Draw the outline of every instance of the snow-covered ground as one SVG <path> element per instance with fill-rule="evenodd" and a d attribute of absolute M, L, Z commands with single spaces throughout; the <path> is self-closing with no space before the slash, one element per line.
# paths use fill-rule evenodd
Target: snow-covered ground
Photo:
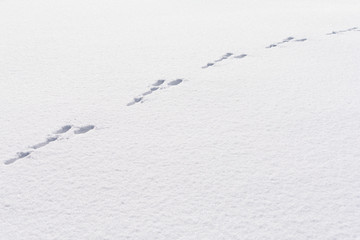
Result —
<path fill-rule="evenodd" d="M 360 1 L 334 0 L 294 1 L 290 0 L 254 1 L 230 0 L 139 0 L 129 1 L 107 0 L 1 0 L 0 8 L 0 240 L 79 239 L 267 239 L 360 239 Z"/>

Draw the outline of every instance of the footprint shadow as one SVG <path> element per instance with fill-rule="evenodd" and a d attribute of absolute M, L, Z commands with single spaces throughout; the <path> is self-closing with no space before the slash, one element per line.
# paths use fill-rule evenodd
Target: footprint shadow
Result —
<path fill-rule="evenodd" d="M 168 88 L 174 86 L 178 85 L 184 81 L 184 80 L 179 78 L 179 79 L 174 80 L 170 81 L 164 87 L 166 80 L 161 79 L 150 85 L 150 89 L 149 89 L 136 97 L 133 98 L 131 102 L 127 103 L 126 106 L 130 106 L 134 105 L 138 103 L 142 103 L 145 101 L 145 97 L 149 97 L 147 96 L 158 90 L 163 90 Z"/>
<path fill-rule="evenodd" d="M 18 152 L 16 157 L 9 159 L 5 161 L 4 162 L 5 166 L 13 163 L 20 159 L 26 158 L 27 157 L 35 151 L 43 147 L 47 146 L 47 145 L 60 139 L 62 135 L 68 132 L 74 126 L 70 125 L 64 125 L 59 129 L 55 131 L 54 132 L 55 135 L 49 137 L 44 141 L 29 147 L 30 149 L 31 150 L 27 151 Z M 93 125 L 85 125 L 87 126 L 78 127 L 73 133 L 77 135 L 78 134 L 82 134 L 86 133 L 95 128 L 95 126 Z"/>
<path fill-rule="evenodd" d="M 206 65 L 201 67 L 202 68 L 204 69 L 214 66 L 219 63 L 225 60 L 230 59 L 239 59 L 243 58 L 247 56 L 247 54 L 234 55 L 234 53 L 229 52 L 225 54 L 221 57 L 217 59 L 212 62 L 207 63 Z"/>
<path fill-rule="evenodd" d="M 291 42 L 303 42 L 307 40 L 307 38 L 297 39 L 293 38 L 295 37 L 289 36 L 291 37 L 288 37 L 285 39 L 279 42 L 271 44 L 268 46 L 264 48 L 270 48 L 279 47 L 277 46 L 281 45 Z"/>
<path fill-rule="evenodd" d="M 36 149 L 38 149 L 47 145 L 52 142 L 56 141 L 59 137 L 57 136 L 53 137 L 51 137 L 47 138 L 47 140 L 43 142 L 36 144 L 32 146 L 31 147 L 31 148 Z"/>
<path fill-rule="evenodd" d="M 333 35 L 347 32 L 354 31 L 359 31 L 360 29 L 357 27 L 351 27 L 353 28 L 345 29 L 346 30 L 333 31 L 330 33 L 325 34 L 327 35 Z"/>
<path fill-rule="evenodd" d="M 68 132 L 72 127 L 72 125 L 66 125 L 62 127 L 58 130 L 54 132 L 56 133 L 54 134 L 62 134 Z"/>
<path fill-rule="evenodd" d="M 3 163 L 6 165 L 8 165 L 13 163 L 20 159 L 24 158 L 30 155 L 33 152 L 28 151 L 30 152 L 19 152 L 17 153 L 17 157 L 7 160 Z"/>
<path fill-rule="evenodd" d="M 93 125 L 89 125 L 81 127 L 74 131 L 74 134 L 82 134 L 86 133 L 95 128 L 95 126 Z"/>

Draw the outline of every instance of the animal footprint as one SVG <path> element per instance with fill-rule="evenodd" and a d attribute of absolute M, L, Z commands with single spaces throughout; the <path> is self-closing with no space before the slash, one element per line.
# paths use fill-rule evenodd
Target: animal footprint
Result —
<path fill-rule="evenodd" d="M 134 97 L 132 101 L 126 104 L 126 106 L 131 106 L 137 103 L 142 103 L 145 101 L 145 97 L 160 89 L 165 89 L 174 86 L 178 85 L 184 81 L 183 79 L 177 79 L 175 80 L 169 81 L 167 84 L 167 86 L 164 86 L 164 82 L 165 84 L 166 80 L 158 80 L 154 83 L 153 83 L 148 91 L 144 92 L 136 97 Z"/>
<path fill-rule="evenodd" d="M 72 127 L 72 125 L 65 125 L 61 127 L 61 128 L 54 132 L 55 136 L 51 136 L 47 138 L 44 142 L 39 143 L 32 146 L 29 148 L 35 149 L 35 150 L 43 147 L 49 144 L 50 143 L 55 141 L 59 139 L 61 134 L 63 134 L 69 131 Z"/>
<path fill-rule="evenodd" d="M 214 65 L 214 63 L 206 63 L 208 64 L 202 67 L 203 69 L 206 68 L 207 68 Z"/>
<path fill-rule="evenodd" d="M 86 133 L 91 130 L 95 128 L 95 126 L 93 125 L 89 125 L 81 127 L 74 131 L 74 134 L 82 134 Z"/>
<path fill-rule="evenodd" d="M 136 97 L 134 97 L 132 101 L 127 104 L 127 106 L 130 106 L 140 102 L 143 102 L 145 96 L 149 95 L 155 91 L 159 89 L 163 89 L 163 87 L 160 88 L 160 86 L 166 81 L 162 79 L 158 80 L 154 83 L 150 85 L 153 86 L 147 91 L 141 94 Z"/>
<path fill-rule="evenodd" d="M 150 90 L 145 92 L 141 95 L 145 96 L 151 94 L 153 92 Z"/>
<path fill-rule="evenodd" d="M 211 62 L 206 64 L 206 65 L 201 68 L 204 68 L 202 69 L 207 68 L 211 66 L 215 65 L 216 62 L 220 62 L 228 58 L 232 55 L 234 54 L 232 53 L 227 53 L 225 54 L 221 57 L 218 59 L 214 60 L 215 63 Z"/>
<path fill-rule="evenodd" d="M 272 44 L 266 47 L 267 48 L 272 48 L 277 46 L 277 44 Z"/>
<path fill-rule="evenodd" d="M 61 134 L 65 133 L 71 129 L 73 127 L 70 125 L 66 125 L 62 127 L 58 130 L 54 132 L 56 133 L 54 134 Z"/>
<path fill-rule="evenodd" d="M 56 137 L 51 137 L 47 138 L 47 140 L 43 142 L 37 144 L 31 147 L 31 148 L 36 149 L 43 147 L 47 145 L 52 142 L 56 141 L 58 138 L 58 136 L 54 136 Z"/>
<path fill-rule="evenodd" d="M 166 80 L 158 80 L 153 84 L 151 85 L 154 86 L 158 86 L 162 85 L 165 81 Z"/>
<path fill-rule="evenodd" d="M 242 54 L 235 56 L 233 53 L 229 52 L 228 52 L 218 59 L 214 60 L 214 62 L 207 63 L 206 65 L 202 67 L 203 69 L 216 65 L 214 64 L 225 60 L 226 60 L 230 58 L 235 58 L 239 59 L 243 58 L 247 56 L 247 54 Z"/>
<path fill-rule="evenodd" d="M 174 80 L 168 83 L 169 86 L 174 86 L 179 84 L 184 81 L 181 79 L 177 79 L 175 80 Z"/>
<path fill-rule="evenodd" d="M 16 157 L 14 158 L 9 159 L 5 161 L 4 162 L 5 166 L 13 163 L 20 159 L 27 157 L 36 150 L 45 146 L 60 139 L 61 134 L 63 134 L 69 131 L 73 126 L 71 125 L 65 125 L 53 133 L 56 135 L 54 135 L 49 137 L 44 141 L 29 147 L 31 149 L 28 151 L 18 152 Z M 93 125 L 88 125 L 86 126 L 80 127 L 74 131 L 74 134 L 82 134 L 87 132 L 95 128 L 95 126 Z"/>
<path fill-rule="evenodd" d="M 130 106 L 135 104 L 136 103 L 140 102 L 143 98 L 144 97 L 135 97 L 132 102 L 128 103 L 127 106 Z"/>
<path fill-rule="evenodd" d="M 325 34 L 327 35 L 332 35 L 336 34 L 343 33 L 351 31 L 359 31 L 359 28 L 358 27 L 355 27 L 347 29 L 344 30 L 334 31 L 330 33 Z"/>
<path fill-rule="evenodd" d="M 291 36 L 287 38 L 280 42 L 272 44 L 266 47 L 267 48 L 271 48 L 279 46 L 278 45 L 286 43 L 294 39 L 294 37 L 291 37 Z"/>
<path fill-rule="evenodd" d="M 288 42 L 294 39 L 294 37 L 289 37 L 287 38 L 282 41 L 283 43 Z"/>
<path fill-rule="evenodd" d="M 240 54 L 242 55 L 234 56 L 234 58 L 238 58 L 239 59 L 243 58 L 247 56 L 247 54 Z"/>
<path fill-rule="evenodd" d="M 17 153 L 17 157 L 10 159 L 5 161 L 4 164 L 7 165 L 11 164 L 18 160 L 22 158 L 24 158 L 30 155 L 31 154 L 30 150 L 29 152 L 19 152 Z"/>
<path fill-rule="evenodd" d="M 293 42 L 303 42 L 307 40 L 306 38 L 299 39 L 295 39 L 295 38 L 290 36 L 290 37 L 287 38 L 280 42 L 275 43 L 271 44 L 265 48 L 273 48 L 278 46 L 292 41 Z"/>

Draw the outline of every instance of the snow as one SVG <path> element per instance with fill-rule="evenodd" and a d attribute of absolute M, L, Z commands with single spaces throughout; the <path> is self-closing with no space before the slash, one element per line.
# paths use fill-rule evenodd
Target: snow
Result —
<path fill-rule="evenodd" d="M 2 0 L 0 7 L 0 239 L 273 239 L 360 239 L 360 149 L 360 96 L 360 13 L 360 1 L 287 1 L 283 0 L 265 1 L 213 0 L 209 1 L 141 0 L 130 1 L 68 0 Z"/>

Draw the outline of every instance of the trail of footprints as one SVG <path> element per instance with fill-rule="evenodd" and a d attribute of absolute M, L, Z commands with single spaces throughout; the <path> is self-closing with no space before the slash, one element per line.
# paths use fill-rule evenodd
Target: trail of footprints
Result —
<path fill-rule="evenodd" d="M 68 133 L 77 135 L 86 133 L 95 128 L 95 126 L 93 125 L 87 125 L 79 127 L 77 127 L 70 125 L 67 125 L 63 126 L 48 137 L 44 141 L 31 146 L 30 146 L 28 150 L 22 152 L 18 152 L 16 157 L 9 159 L 4 162 L 5 166 L 13 163 L 20 159 L 25 158 L 31 155 L 36 150 L 46 146 L 47 145 L 54 142 L 65 138 L 63 138 L 64 134 Z M 72 133 L 68 132 L 72 129 L 74 129 Z"/>
<path fill-rule="evenodd" d="M 215 66 L 215 64 L 223 61 L 229 59 L 241 59 L 247 56 L 247 54 L 234 55 L 233 53 L 229 52 L 225 54 L 219 58 L 213 61 L 208 63 L 204 66 L 202 66 L 203 69 L 213 66 Z"/>
<path fill-rule="evenodd" d="M 66 125 L 56 131 L 44 141 L 36 144 L 32 146 L 30 146 L 30 150 L 22 152 L 18 152 L 16 157 L 6 160 L 4 164 L 8 165 L 13 163 L 20 159 L 25 158 L 29 156 L 35 151 L 40 148 L 44 147 L 49 144 L 57 141 L 61 139 L 63 135 L 67 133 L 74 128 L 73 135 L 82 134 L 86 133 L 95 128 L 94 124 L 80 127 L 75 127 L 71 125 Z M 179 78 L 174 80 L 168 81 L 162 79 L 158 80 L 151 85 L 146 91 L 139 95 L 133 98 L 132 101 L 127 104 L 127 106 L 131 106 L 139 103 L 143 103 L 146 97 L 156 91 L 166 89 L 170 87 L 177 86 L 185 80 Z M 212 61 L 201 67 L 203 69 L 215 66 L 217 64 L 223 61 L 233 59 L 242 59 L 248 56 L 248 55 L 244 53 L 237 55 L 233 53 L 229 52 L 218 58 Z M 301 38 L 297 39 L 291 36 L 279 42 L 273 43 L 265 47 L 268 49 L 273 48 L 290 43 L 303 42 L 307 41 L 307 38 Z M 354 31 L 360 31 L 359 27 L 355 27 L 347 29 L 332 32 L 325 35 L 332 35 L 344 33 Z"/>
<path fill-rule="evenodd" d="M 249 55 L 242 53 L 244 54 L 236 55 L 230 52 L 228 52 L 219 58 L 213 61 L 209 62 L 205 65 L 200 68 L 204 69 L 218 65 L 216 64 L 225 60 L 234 59 L 240 59 L 244 58 Z M 296 39 L 295 37 L 289 36 L 281 41 L 273 43 L 265 47 L 266 48 L 268 49 L 277 47 L 286 44 L 291 43 L 304 42 L 308 40 L 307 38 L 300 38 Z M 330 32 L 332 33 L 328 33 L 325 35 L 330 35 L 344 33 L 352 31 L 360 31 L 360 28 L 356 27 L 337 31 Z"/>
<path fill-rule="evenodd" d="M 213 61 L 209 62 L 205 65 L 200 68 L 204 69 L 215 66 L 216 64 L 225 60 L 234 59 L 242 59 L 248 56 L 249 55 L 244 53 L 237 55 L 233 54 L 235 53 L 228 52 L 219 58 Z M 307 40 L 306 38 L 296 39 L 293 37 L 289 37 L 277 43 L 274 43 L 266 47 L 267 48 L 271 48 L 276 47 L 282 44 L 284 44 L 290 42 L 303 42 Z"/>
<path fill-rule="evenodd" d="M 166 84 L 166 80 L 158 80 L 149 87 L 149 89 L 142 93 L 132 99 L 133 100 L 126 105 L 131 106 L 138 103 L 142 103 L 145 101 L 145 97 L 151 94 L 156 91 L 165 89 L 172 86 L 175 86 L 183 82 L 183 79 L 178 79 L 170 81 Z M 207 63 L 207 64 L 201 67 L 202 69 L 206 69 L 210 67 L 213 67 L 222 62 L 234 59 L 243 59 L 249 55 L 244 53 L 236 54 L 229 52 L 216 59 Z M 297 43 L 304 42 L 308 40 L 307 38 L 297 38 L 290 36 L 281 41 L 273 43 L 264 48 L 269 49 L 292 43 Z M 359 27 L 354 27 L 348 29 L 330 32 L 325 35 L 331 35 L 349 32 L 352 31 L 360 31 Z"/>
<path fill-rule="evenodd" d="M 160 79 L 162 80 L 158 80 L 150 86 L 148 90 L 137 96 L 133 98 L 133 100 L 127 104 L 127 106 L 131 106 L 137 103 L 143 103 L 145 99 L 145 96 L 149 95 L 154 92 L 158 90 L 163 90 L 168 88 L 174 86 L 178 85 L 184 81 L 184 80 L 179 78 L 179 79 L 174 80 L 167 82 L 165 81 L 167 80 Z"/>
<path fill-rule="evenodd" d="M 265 48 L 271 48 L 276 47 L 283 44 L 291 42 L 303 42 L 307 40 L 307 38 L 295 39 L 295 38 L 290 36 L 290 37 L 287 38 L 282 41 L 275 43 L 271 44 Z"/>
<path fill-rule="evenodd" d="M 332 35 L 342 33 L 353 31 L 360 31 L 360 29 L 358 27 L 354 27 L 352 28 L 346 29 L 344 30 L 334 31 L 330 33 L 325 34 L 327 35 Z"/>

